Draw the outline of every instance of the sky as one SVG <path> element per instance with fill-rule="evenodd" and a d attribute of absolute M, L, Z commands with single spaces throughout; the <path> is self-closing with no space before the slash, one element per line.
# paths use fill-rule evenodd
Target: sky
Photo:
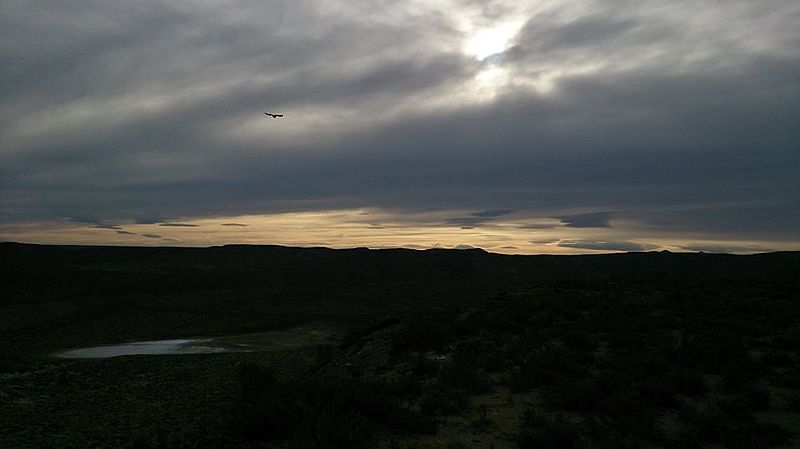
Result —
<path fill-rule="evenodd" d="M 3 0 L 0 13 L 0 241 L 69 244 L 204 246 L 238 243 L 341 247 L 482 248 L 494 252 L 527 254 L 665 250 L 745 253 L 800 249 L 800 2 L 793 0 L 573 0 L 569 1 L 443 0 L 139 1 L 107 0 Z M 263 112 L 286 114 L 284 118 L 268 118 Z"/>

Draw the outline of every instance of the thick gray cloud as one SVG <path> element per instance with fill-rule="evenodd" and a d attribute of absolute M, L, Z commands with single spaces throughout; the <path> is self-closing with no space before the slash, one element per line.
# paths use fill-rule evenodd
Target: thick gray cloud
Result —
<path fill-rule="evenodd" d="M 610 212 L 595 212 L 593 213 L 589 213 L 563 216 L 557 217 L 566 227 L 581 228 L 598 228 L 611 227 L 610 220 L 613 214 Z"/>
<path fill-rule="evenodd" d="M 640 243 L 625 241 L 560 241 L 557 245 L 561 247 L 581 249 L 613 251 L 643 251 L 647 249 L 647 246 Z"/>
<path fill-rule="evenodd" d="M 165 227 L 199 227 L 199 225 L 186 223 L 159 223 L 158 226 Z"/>
<path fill-rule="evenodd" d="M 464 216 L 449 218 L 446 221 L 447 224 L 459 226 L 464 229 L 470 229 L 488 222 L 496 218 L 504 216 L 514 212 L 513 210 L 503 209 L 495 209 L 493 210 L 486 210 L 473 213 L 468 216 Z"/>
<path fill-rule="evenodd" d="M 526 8 L 512 1 L 386 2 L 255 2 L 234 0 L 209 3 L 137 2 L 78 0 L 67 3 L 8 0 L 0 5 L 0 153 L 0 205 L 5 223 L 67 219 L 113 229 L 126 222 L 180 226 L 169 220 L 364 207 L 420 212 L 434 208 L 482 213 L 455 213 L 444 224 L 470 228 L 512 217 L 557 218 L 571 228 L 632 226 L 656 236 L 800 241 L 800 182 L 795 171 L 800 162 L 800 30 L 800 5 L 790 0 L 711 2 L 615 1 L 541 2 Z M 462 50 L 471 33 L 509 21 L 519 23 L 520 30 L 492 60 L 479 61 Z M 287 113 L 283 119 L 263 121 L 263 111 Z M 552 226 L 534 222 L 532 231 Z"/>
<path fill-rule="evenodd" d="M 507 215 L 513 212 L 513 210 L 503 209 L 497 209 L 493 210 L 488 210 L 472 213 L 471 215 L 476 217 L 491 218 L 501 217 L 502 216 Z"/>
<path fill-rule="evenodd" d="M 122 230 L 122 227 L 114 225 L 104 224 L 97 224 L 91 227 L 95 228 L 104 229 L 118 230 Z"/>

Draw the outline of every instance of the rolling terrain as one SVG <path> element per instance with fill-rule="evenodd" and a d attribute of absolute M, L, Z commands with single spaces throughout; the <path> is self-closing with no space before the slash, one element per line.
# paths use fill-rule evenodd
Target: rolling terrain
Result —
<path fill-rule="evenodd" d="M 504 256 L 477 250 L 340 250 L 236 245 L 208 248 L 151 248 L 48 246 L 1 243 L 0 252 L 0 447 L 29 447 L 408 447 L 796 447 L 800 442 L 800 252 L 751 255 L 647 253 L 572 256 Z M 204 337 L 235 341 L 243 335 L 277 335 L 294 343 L 239 353 L 128 356 L 103 359 L 57 359 L 52 355 L 60 350 L 147 340 Z M 305 325 L 331 329 L 325 340 L 299 341 L 290 332 Z"/>

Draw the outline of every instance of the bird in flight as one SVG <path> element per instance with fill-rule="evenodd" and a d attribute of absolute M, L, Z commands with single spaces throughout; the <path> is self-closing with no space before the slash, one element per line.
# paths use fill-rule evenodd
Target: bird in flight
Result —
<path fill-rule="evenodd" d="M 265 115 L 273 118 L 277 118 L 284 117 L 284 114 L 274 114 L 265 112 Z"/>

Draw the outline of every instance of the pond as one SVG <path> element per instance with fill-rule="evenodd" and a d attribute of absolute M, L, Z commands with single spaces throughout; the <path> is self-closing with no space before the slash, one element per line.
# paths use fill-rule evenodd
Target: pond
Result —
<path fill-rule="evenodd" d="M 55 358 L 103 358 L 134 355 L 170 355 L 245 352 L 284 350 L 334 343 L 341 338 L 341 330 L 331 324 L 315 324 L 280 330 L 216 337 L 199 337 L 163 340 L 140 341 L 72 349 L 54 353 Z"/>
<path fill-rule="evenodd" d="M 204 343 L 211 343 L 212 339 L 177 339 L 173 340 L 142 341 L 116 345 L 101 346 L 82 348 L 64 351 L 56 354 L 57 357 L 64 358 L 103 358 L 130 355 L 186 354 L 201 353 L 232 352 L 229 349 Z"/>

